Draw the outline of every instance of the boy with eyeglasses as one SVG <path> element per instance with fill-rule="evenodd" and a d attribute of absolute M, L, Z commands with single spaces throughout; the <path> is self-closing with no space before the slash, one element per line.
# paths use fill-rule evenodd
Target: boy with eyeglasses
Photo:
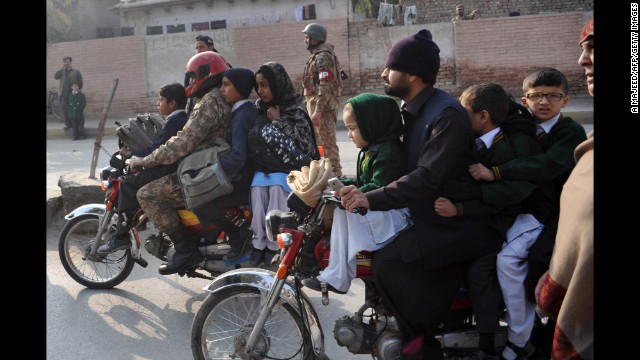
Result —
<path fill-rule="evenodd" d="M 555 68 L 538 68 L 524 79 L 522 103 L 531 112 L 537 128 L 536 137 L 544 152 L 540 154 L 522 158 L 518 158 L 487 169 L 481 164 L 470 165 L 470 173 L 476 180 L 493 181 L 552 181 L 554 185 L 553 208 L 558 210 L 561 189 L 575 164 L 572 150 L 587 138 L 584 128 L 572 119 L 563 115 L 560 110 L 568 103 L 568 82 L 564 74 Z M 515 222 L 521 225 L 509 228 L 506 242 L 498 255 L 497 264 L 498 277 L 507 311 L 507 321 L 509 325 L 507 345 L 501 355 L 502 359 L 526 359 L 533 351 L 533 347 L 528 343 L 533 329 L 535 316 L 535 300 L 533 292 L 540 276 L 547 270 L 554 244 L 558 217 L 557 210 L 545 224 L 530 214 L 521 214 L 517 217 L 528 217 Z"/>

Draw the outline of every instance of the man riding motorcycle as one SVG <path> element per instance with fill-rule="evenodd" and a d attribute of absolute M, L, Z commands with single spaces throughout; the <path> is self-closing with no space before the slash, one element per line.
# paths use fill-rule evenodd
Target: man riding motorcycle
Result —
<path fill-rule="evenodd" d="M 178 162 L 186 156 L 196 151 L 212 147 L 216 138 L 224 138 L 229 131 L 231 109 L 220 93 L 222 73 L 230 67 L 222 56 L 209 50 L 195 55 L 187 62 L 185 73 L 185 85 L 187 96 L 195 99 L 196 103 L 184 128 L 162 146 L 143 158 L 134 158 L 129 165 L 131 169 L 146 168 Z M 157 229 L 167 234 L 174 244 L 176 252 L 169 262 L 159 267 L 159 273 L 163 275 L 178 273 L 198 264 L 204 259 L 198 250 L 195 241 L 181 222 L 176 209 L 186 206 L 181 185 L 176 173 L 172 173 L 147 184 L 138 190 L 137 197 L 144 212 L 154 224 Z M 215 225 L 221 228 L 228 236 L 232 249 L 242 247 L 243 238 L 235 225 L 228 221 L 224 216 L 220 216 Z"/>

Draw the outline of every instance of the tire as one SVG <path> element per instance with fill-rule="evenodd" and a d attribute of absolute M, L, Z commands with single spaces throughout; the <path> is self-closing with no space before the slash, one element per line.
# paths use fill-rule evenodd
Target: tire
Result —
<path fill-rule="evenodd" d="M 59 255 L 61 263 L 68 274 L 77 282 L 91 289 L 110 289 L 124 281 L 130 274 L 134 265 L 134 260 L 130 253 L 130 248 L 105 255 L 97 255 L 93 260 L 87 257 L 91 245 L 98 231 L 99 219 L 97 215 L 85 214 L 72 219 L 63 227 L 59 242 Z M 103 236 L 101 242 L 104 243 L 116 230 L 116 226 L 113 222 Z"/>
<path fill-rule="evenodd" d="M 234 354 L 238 354 L 237 358 L 242 359 L 247 358 L 243 353 L 243 340 L 248 340 L 251 328 L 263 306 L 261 302 L 262 298 L 258 289 L 246 287 L 230 287 L 210 295 L 204 300 L 193 321 L 191 331 L 191 345 L 194 358 L 199 360 L 212 359 L 227 359 L 234 358 Z M 265 325 L 262 335 L 255 348 L 267 353 L 255 359 L 271 358 L 276 359 L 295 359 L 310 360 L 314 358 L 310 340 L 301 318 L 289 304 L 279 301 Z"/>
<path fill-rule="evenodd" d="M 51 108 L 52 114 L 59 120 L 63 120 L 64 122 L 63 106 L 62 108 L 61 97 L 57 97 L 52 99 L 51 104 Z"/>

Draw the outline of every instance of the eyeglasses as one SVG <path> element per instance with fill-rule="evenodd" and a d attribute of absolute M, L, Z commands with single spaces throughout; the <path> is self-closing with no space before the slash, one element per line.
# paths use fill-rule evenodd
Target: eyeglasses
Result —
<path fill-rule="evenodd" d="M 541 101 L 543 97 L 546 97 L 549 102 L 557 102 L 561 100 L 565 95 L 560 93 L 543 93 L 535 92 L 537 93 L 533 93 L 527 94 L 525 96 L 526 98 L 532 101 L 537 102 Z"/>

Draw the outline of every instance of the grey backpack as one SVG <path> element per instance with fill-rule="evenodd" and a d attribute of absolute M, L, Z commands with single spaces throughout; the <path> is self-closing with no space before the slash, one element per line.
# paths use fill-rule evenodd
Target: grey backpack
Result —
<path fill-rule="evenodd" d="M 145 148 L 152 144 L 157 135 L 162 128 L 162 123 L 164 119 L 160 114 L 154 113 L 148 113 L 146 114 L 139 114 L 134 118 L 130 118 L 127 124 L 122 125 L 117 122 L 118 127 L 115 132 L 119 138 L 119 143 L 120 147 L 125 146 L 132 150 L 140 150 Z"/>

